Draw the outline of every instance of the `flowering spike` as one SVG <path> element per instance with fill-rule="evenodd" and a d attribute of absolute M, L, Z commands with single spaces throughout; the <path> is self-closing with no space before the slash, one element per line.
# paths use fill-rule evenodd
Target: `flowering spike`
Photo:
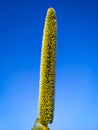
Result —
<path fill-rule="evenodd" d="M 45 23 L 43 36 L 42 47 L 41 59 L 40 74 L 40 82 L 39 99 L 39 105 L 38 112 L 39 110 L 39 115 L 38 119 L 41 124 L 47 126 L 50 122 L 51 124 L 53 120 L 54 108 L 54 102 L 55 86 L 55 67 L 56 51 L 56 17 L 55 12 L 53 8 L 49 8 L 47 12 Z"/>

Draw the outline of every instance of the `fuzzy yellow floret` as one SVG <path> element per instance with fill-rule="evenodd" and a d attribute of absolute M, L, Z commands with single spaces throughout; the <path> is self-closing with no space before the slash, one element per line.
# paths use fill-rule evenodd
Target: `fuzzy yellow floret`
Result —
<path fill-rule="evenodd" d="M 47 126 L 50 122 L 51 124 L 53 120 L 54 110 L 54 102 L 55 86 L 55 67 L 56 51 L 56 17 L 55 12 L 53 8 L 49 8 L 47 12 L 45 23 L 43 35 L 42 48 L 41 58 L 40 75 L 40 82 L 39 99 L 39 109 L 38 107 L 39 114 L 39 118 L 38 116 L 39 121 L 42 125 L 46 125 Z"/>

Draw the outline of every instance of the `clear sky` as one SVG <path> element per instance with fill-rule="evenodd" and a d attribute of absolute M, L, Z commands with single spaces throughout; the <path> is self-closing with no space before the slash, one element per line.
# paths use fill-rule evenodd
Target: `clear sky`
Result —
<path fill-rule="evenodd" d="M 58 31 L 57 34 L 57 46 L 56 69 L 56 85 L 55 104 L 54 123 L 48 126 L 53 130 L 98 130 L 98 0 L 1 0 L 0 3 L 0 130 L 30 130 L 33 126 L 36 118 L 38 114 L 37 112 L 39 85 L 40 56 L 41 52 L 42 39 L 44 23 L 47 10 L 49 7 L 53 7 L 56 11 Z"/>

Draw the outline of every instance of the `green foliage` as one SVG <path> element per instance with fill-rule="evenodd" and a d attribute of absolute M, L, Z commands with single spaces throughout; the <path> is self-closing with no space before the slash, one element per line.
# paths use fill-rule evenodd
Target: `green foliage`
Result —
<path fill-rule="evenodd" d="M 54 108 L 54 102 L 55 86 L 55 65 L 56 49 L 56 17 L 55 12 L 53 8 L 49 8 L 47 12 L 45 23 L 43 36 L 42 47 L 41 59 L 40 74 L 40 82 L 39 99 L 39 112 L 38 123 L 39 121 L 42 125 L 46 125 L 47 126 L 50 122 L 51 124 L 53 120 Z"/>

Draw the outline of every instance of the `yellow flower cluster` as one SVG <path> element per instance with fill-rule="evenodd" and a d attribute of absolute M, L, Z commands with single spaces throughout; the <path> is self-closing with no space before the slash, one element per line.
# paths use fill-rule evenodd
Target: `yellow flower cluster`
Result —
<path fill-rule="evenodd" d="M 39 107 L 38 105 L 39 116 L 38 118 L 40 123 L 43 125 L 47 126 L 50 122 L 51 124 L 53 120 L 54 108 L 54 102 L 55 86 L 55 67 L 56 51 L 56 17 L 55 12 L 53 8 L 49 8 L 47 12 L 45 23 L 43 35 L 42 48 L 41 58 L 40 75 L 40 81 L 39 98 Z"/>

